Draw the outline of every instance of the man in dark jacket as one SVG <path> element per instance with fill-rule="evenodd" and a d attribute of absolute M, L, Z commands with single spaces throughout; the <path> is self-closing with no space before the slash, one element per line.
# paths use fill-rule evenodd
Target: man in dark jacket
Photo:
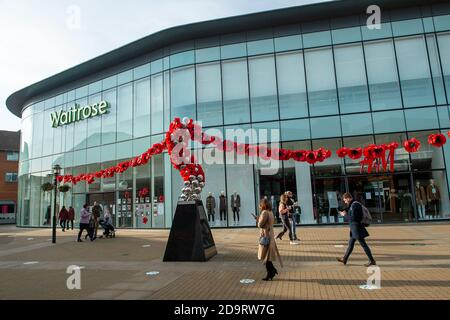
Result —
<path fill-rule="evenodd" d="M 369 234 L 364 226 L 361 222 L 363 217 L 363 212 L 362 205 L 358 202 L 353 200 L 352 196 L 348 193 L 343 194 L 343 200 L 348 207 L 347 211 L 340 211 L 339 213 L 349 222 L 350 230 L 350 235 L 349 244 L 346 252 L 343 258 L 337 258 L 337 260 L 345 265 L 347 262 L 349 257 L 353 250 L 356 241 L 357 239 L 364 250 L 370 261 L 364 266 L 368 267 L 372 265 L 377 265 L 373 257 L 370 249 L 364 239 L 369 236 Z"/>
<path fill-rule="evenodd" d="M 289 209 L 288 217 L 291 225 L 293 239 L 294 241 L 298 241 L 299 239 L 297 238 L 296 229 L 295 210 L 297 203 L 294 199 L 293 193 L 290 191 L 286 191 L 285 194 L 286 194 L 288 198 L 287 202 L 287 206 Z"/>
<path fill-rule="evenodd" d="M 93 224 L 94 230 L 94 234 L 93 238 L 96 239 L 97 237 L 99 223 L 100 217 L 102 213 L 102 209 L 100 205 L 95 201 L 92 209 L 92 213 L 94 225 Z"/>
<path fill-rule="evenodd" d="M 66 223 L 66 228 L 69 229 L 69 222 L 71 223 L 71 227 L 72 231 L 73 229 L 75 214 L 74 208 L 71 206 L 69 206 L 67 222 Z"/>

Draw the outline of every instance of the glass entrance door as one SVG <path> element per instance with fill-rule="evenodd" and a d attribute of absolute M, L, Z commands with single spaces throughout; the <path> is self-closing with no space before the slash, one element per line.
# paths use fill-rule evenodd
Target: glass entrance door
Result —
<path fill-rule="evenodd" d="M 415 220 L 415 216 L 413 203 L 413 192 L 411 186 L 410 173 L 403 174 L 391 174 L 363 176 L 354 176 L 348 177 L 348 188 L 354 199 L 360 202 L 368 208 L 371 213 L 374 223 L 391 222 L 407 222 Z"/>
<path fill-rule="evenodd" d="M 410 222 L 415 220 L 413 201 L 413 193 L 411 185 L 410 174 L 406 173 L 404 174 L 395 174 L 379 176 L 379 181 L 383 191 L 383 198 L 384 202 L 382 204 L 383 222 Z"/>
<path fill-rule="evenodd" d="M 349 192 L 356 201 L 358 201 L 368 208 L 372 216 L 373 223 L 379 223 L 383 222 L 383 212 L 382 207 L 385 202 L 385 197 L 382 185 L 379 180 L 377 176 L 348 176 L 348 188 Z"/>
<path fill-rule="evenodd" d="M 94 202 L 96 202 L 102 207 L 103 211 L 108 210 L 111 215 L 113 224 L 116 225 L 116 211 L 115 196 L 114 192 L 109 192 L 107 193 L 91 193 L 87 195 L 87 203 L 91 209 L 94 204 Z"/>

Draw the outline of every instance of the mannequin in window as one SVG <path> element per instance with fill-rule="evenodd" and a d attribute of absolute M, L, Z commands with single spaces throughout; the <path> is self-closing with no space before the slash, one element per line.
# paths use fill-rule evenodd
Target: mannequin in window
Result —
<path fill-rule="evenodd" d="M 427 199 L 429 206 L 434 218 L 437 218 L 439 215 L 440 207 L 439 209 L 440 199 L 440 191 L 439 187 L 435 184 L 434 179 L 430 179 L 429 181 L 429 185 L 427 187 Z"/>
<path fill-rule="evenodd" d="M 390 189 L 390 191 L 389 196 L 391 212 L 395 214 L 396 212 L 397 214 L 397 206 L 398 198 L 398 194 L 394 188 Z"/>
<path fill-rule="evenodd" d="M 419 219 L 425 219 L 425 206 L 427 199 L 426 192 L 423 186 L 421 186 L 419 181 L 416 182 L 415 191 L 416 200 L 417 210 L 418 208 Z"/>
<path fill-rule="evenodd" d="M 231 202 L 230 204 L 233 212 L 233 216 L 234 224 L 239 224 L 239 213 L 241 204 L 240 199 L 240 195 L 236 192 L 238 191 L 234 191 L 234 192 L 231 196 Z M 236 216 L 237 218 L 237 223 L 236 220 Z"/>
<path fill-rule="evenodd" d="M 208 222 L 212 221 L 214 224 L 215 208 L 216 204 L 215 199 L 212 193 L 213 192 L 209 192 L 207 197 L 206 200 L 206 207 L 208 215 Z"/>
<path fill-rule="evenodd" d="M 400 200 L 400 204 L 402 213 L 402 217 L 406 219 L 406 214 L 410 222 L 412 219 L 412 194 L 407 190 L 405 190 L 401 195 L 399 198 Z"/>
<path fill-rule="evenodd" d="M 219 203 L 220 217 L 220 221 L 222 221 L 222 216 L 223 218 L 223 220 L 226 221 L 227 201 L 224 191 L 221 191 L 221 195 L 219 197 Z"/>

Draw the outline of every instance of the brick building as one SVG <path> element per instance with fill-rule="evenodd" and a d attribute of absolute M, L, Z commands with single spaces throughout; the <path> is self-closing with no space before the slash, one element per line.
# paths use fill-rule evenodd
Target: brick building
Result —
<path fill-rule="evenodd" d="M 11 131 L 1 131 L 0 132 L 0 223 L 8 223 L 15 222 L 15 216 L 16 210 L 18 186 L 17 182 L 18 176 L 19 146 L 20 148 L 20 131 L 15 132 Z"/>

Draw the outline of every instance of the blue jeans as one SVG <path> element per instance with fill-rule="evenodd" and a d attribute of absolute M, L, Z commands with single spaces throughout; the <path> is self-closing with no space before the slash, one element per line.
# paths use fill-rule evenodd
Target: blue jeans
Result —
<path fill-rule="evenodd" d="M 289 231 L 289 236 L 290 240 L 294 240 L 294 238 L 292 232 L 292 228 L 290 224 L 290 219 L 286 216 L 288 215 L 282 215 L 283 231 L 280 232 L 277 236 L 277 238 L 281 238 L 284 235 L 286 231 Z"/>
<path fill-rule="evenodd" d="M 291 227 L 292 238 L 293 240 L 297 240 L 296 229 L 296 222 L 294 216 L 292 216 L 289 220 Z"/>
<path fill-rule="evenodd" d="M 344 256 L 344 260 L 347 261 L 352 252 L 356 241 L 358 241 L 359 242 L 370 261 L 374 261 L 371 251 L 364 238 L 360 239 L 358 239 L 350 238 L 349 241 L 348 247 Z"/>

